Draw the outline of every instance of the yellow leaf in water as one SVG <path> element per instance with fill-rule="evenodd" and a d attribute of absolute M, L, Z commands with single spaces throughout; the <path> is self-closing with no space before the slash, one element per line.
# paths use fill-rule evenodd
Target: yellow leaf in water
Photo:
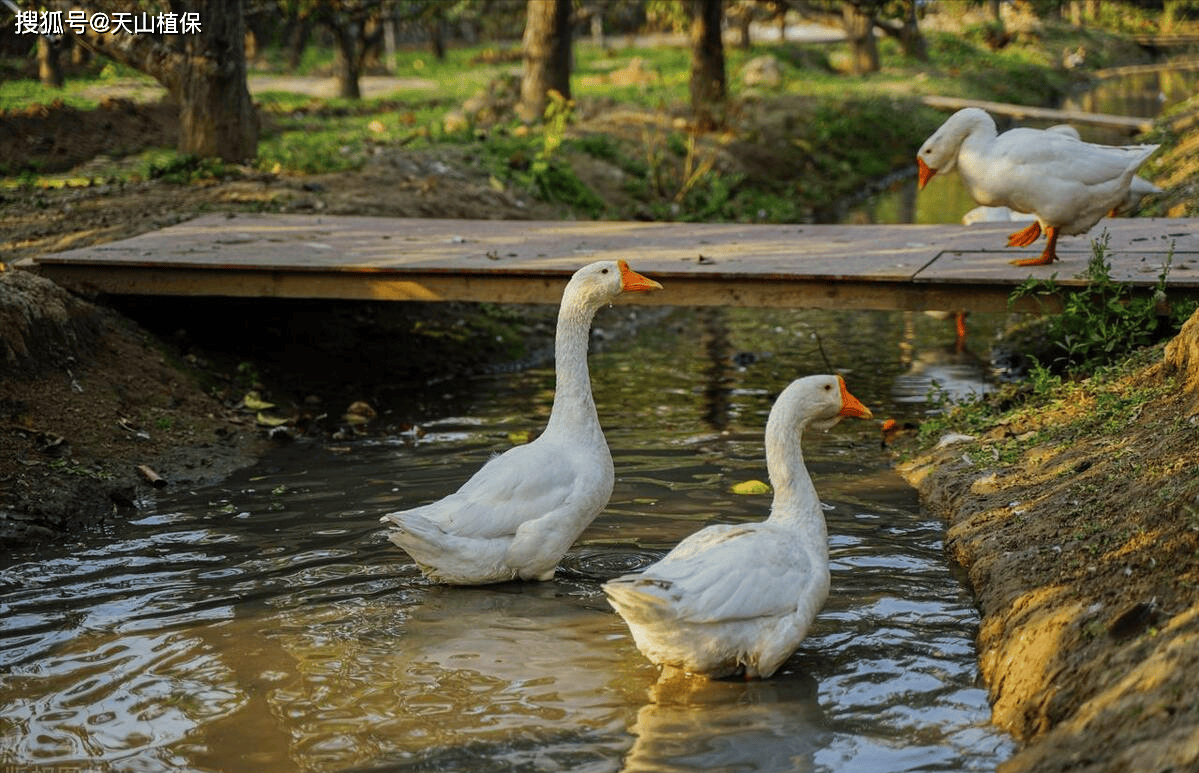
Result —
<path fill-rule="evenodd" d="M 750 495 L 769 494 L 772 490 L 769 484 L 758 480 L 748 480 L 733 485 L 730 489 L 732 493 L 742 495 Z"/>
<path fill-rule="evenodd" d="M 260 426 L 274 427 L 283 425 L 288 423 L 290 419 L 270 416 L 259 411 L 256 415 L 256 421 Z"/>
<path fill-rule="evenodd" d="M 243 398 L 243 403 L 246 408 L 250 410 L 259 411 L 274 407 L 274 404 L 263 400 L 257 391 L 249 391 Z"/>
<path fill-rule="evenodd" d="M 531 433 L 526 430 L 521 431 L 508 432 L 508 439 L 515 445 L 527 444 L 531 439 Z"/>

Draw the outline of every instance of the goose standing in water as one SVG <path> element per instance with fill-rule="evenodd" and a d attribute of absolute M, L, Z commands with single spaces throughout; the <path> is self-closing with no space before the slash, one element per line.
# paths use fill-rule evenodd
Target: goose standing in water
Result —
<path fill-rule="evenodd" d="M 768 519 L 754 524 L 709 526 L 683 540 L 661 560 L 641 572 L 618 577 L 602 586 L 612 605 L 625 620 L 640 651 L 655 664 L 715 678 L 742 672 L 748 677 L 769 678 L 798 647 L 829 592 L 828 537 L 822 506 L 803 460 L 800 437 L 807 426 L 827 431 L 845 416 L 871 419 L 871 411 L 850 394 L 840 376 L 824 375 L 796 379 L 780 394 L 770 412 L 765 433 L 766 461 L 775 496 Z"/>
<path fill-rule="evenodd" d="M 623 293 L 662 289 L 660 284 L 635 272 L 623 260 L 595 262 L 578 270 L 567 284 L 561 301 L 555 337 L 555 396 L 547 426 L 538 438 L 492 459 L 454 493 L 430 504 L 383 516 L 380 520 L 393 526 L 388 538 L 409 553 L 428 578 L 450 584 L 475 585 L 515 580 L 550 580 L 567 549 L 608 503 L 614 484 L 613 462 L 599 422 L 591 390 L 587 360 L 590 326 L 596 311 Z"/>

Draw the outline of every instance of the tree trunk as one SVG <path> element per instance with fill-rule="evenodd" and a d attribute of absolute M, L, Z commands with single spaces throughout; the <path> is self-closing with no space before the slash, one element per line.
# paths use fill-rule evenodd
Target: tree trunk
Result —
<path fill-rule="evenodd" d="M 71 57 L 71 64 L 73 68 L 81 68 L 87 65 L 91 60 L 91 50 L 76 40 L 71 39 L 71 45 L 70 49 Z"/>
<path fill-rule="evenodd" d="M 183 36 L 187 68 L 180 80 L 180 128 L 179 151 L 203 157 L 216 157 L 229 162 L 242 162 L 255 157 L 257 152 L 258 126 L 257 115 L 247 87 L 244 48 L 245 35 L 242 0 L 200 0 L 193 5 L 202 20 L 201 32 Z"/>
<path fill-rule="evenodd" d="M 917 13 L 916 0 L 909 0 L 905 8 L 902 27 L 899 38 L 901 46 L 905 55 L 916 60 L 926 62 L 930 60 L 926 41 L 919 28 Z"/>
<path fill-rule="evenodd" d="M 523 69 L 520 98 L 516 111 L 519 117 L 526 122 L 535 122 L 543 117 L 550 90 L 556 90 L 565 98 L 570 98 L 571 46 L 571 31 L 570 24 L 571 0 L 528 0 L 526 23 L 523 38 Z"/>
<path fill-rule="evenodd" d="M 396 58 L 397 48 L 397 41 L 396 37 L 398 20 L 390 13 L 382 17 L 382 23 L 384 54 L 384 69 L 391 75 L 395 75 L 397 68 Z"/>
<path fill-rule="evenodd" d="M 332 23 L 328 25 L 334 36 L 337 45 L 334 66 L 338 89 L 338 96 L 347 99 L 361 99 L 357 50 L 357 24 L 353 22 L 346 23 Z"/>
<path fill-rule="evenodd" d="M 60 38 L 53 39 L 45 35 L 38 35 L 37 40 L 37 55 L 39 79 L 42 85 L 53 88 L 62 88 L 64 84 L 63 73 L 61 63 L 61 55 L 64 41 Z"/>
<path fill-rule="evenodd" d="M 297 20 L 293 32 L 288 41 L 288 51 L 287 66 L 289 71 L 294 71 L 298 69 L 312 30 L 312 21 L 306 16 Z"/>
<path fill-rule="evenodd" d="M 179 152 L 237 162 L 253 158 L 257 153 L 258 120 L 246 83 L 244 48 L 245 33 L 242 0 L 173 0 L 169 7 L 174 14 L 196 13 L 200 21 L 200 31 L 166 35 L 161 37 L 123 32 L 99 34 L 89 27 L 78 39 L 89 48 L 152 76 L 162 84 L 180 108 Z"/>
<path fill-rule="evenodd" d="M 842 7 L 843 24 L 851 50 L 851 62 L 853 72 L 859 75 L 872 72 L 877 72 L 880 68 L 879 56 L 874 34 L 874 20 L 872 15 L 863 8 L 851 2 L 845 2 Z"/>
<path fill-rule="evenodd" d="M 1001 9 L 1001 0 L 989 0 L 989 4 L 990 14 L 993 20 L 997 22 L 1002 22 Z"/>
<path fill-rule="evenodd" d="M 444 12 L 438 7 L 433 13 L 428 22 L 428 28 L 430 40 L 430 51 L 436 60 L 440 61 L 444 61 L 446 57 L 445 28 Z"/>
<path fill-rule="evenodd" d="M 711 130 L 719 124 L 717 113 L 726 96 L 726 76 L 721 27 L 722 11 L 721 0 L 689 0 L 691 16 L 691 42 L 692 50 L 690 80 L 689 85 L 692 111 L 697 128 L 701 130 Z"/>

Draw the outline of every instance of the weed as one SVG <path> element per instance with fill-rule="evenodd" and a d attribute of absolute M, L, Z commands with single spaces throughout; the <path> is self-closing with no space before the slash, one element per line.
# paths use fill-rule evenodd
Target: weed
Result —
<path fill-rule="evenodd" d="M 1026 297 L 1041 298 L 1056 296 L 1061 299 L 1062 311 L 1048 318 L 1044 333 L 1057 355 L 1041 369 L 1041 380 L 1048 378 L 1047 370 L 1077 376 L 1093 373 L 1101 366 L 1112 363 L 1131 352 L 1176 334 L 1181 324 L 1195 308 L 1194 302 L 1174 304 L 1166 315 L 1166 283 L 1173 257 L 1173 250 L 1167 255 L 1152 295 L 1134 295 L 1131 286 L 1112 280 L 1108 253 L 1108 237 L 1107 233 L 1093 244 L 1093 252 L 1083 277 L 1087 284 L 1079 290 L 1066 290 L 1057 283 L 1055 274 L 1048 279 L 1029 278 L 1012 293 L 1010 302 Z"/>
<path fill-rule="evenodd" d="M 222 179 L 228 176 L 231 171 L 222 160 L 213 158 L 202 158 L 191 154 L 179 155 L 165 162 L 161 166 L 155 163 L 149 163 L 147 173 L 150 178 L 183 185 L 206 179 Z"/>
<path fill-rule="evenodd" d="M 51 460 L 49 466 L 57 471 L 71 474 L 76 476 L 98 481 L 112 480 L 115 476 L 111 473 L 94 468 L 87 468 L 72 459 L 62 458 Z"/>

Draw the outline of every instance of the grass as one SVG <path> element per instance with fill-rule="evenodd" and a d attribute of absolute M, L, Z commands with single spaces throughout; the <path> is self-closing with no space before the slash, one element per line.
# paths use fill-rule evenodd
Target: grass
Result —
<path fill-rule="evenodd" d="M 1042 104 L 1067 89 L 1068 80 L 1055 61 L 1067 36 L 1097 39 L 1106 33 L 1065 31 L 1048 24 L 1044 40 L 991 51 L 981 37 L 928 33 L 931 63 L 906 59 L 894 41 L 880 39 L 881 71 L 864 78 L 836 73 L 831 63 L 845 59 L 846 45 L 788 45 L 725 49 L 730 94 L 729 136 L 700 141 L 676 129 L 649 130 L 632 139 L 584 137 L 568 126 L 524 128 L 512 121 L 483 130 L 444 128 L 446 114 L 500 76 L 520 69 L 510 53 L 486 47 L 450 48 L 442 61 L 421 50 L 399 51 L 394 58 L 395 90 L 387 95 L 360 100 L 320 99 L 279 90 L 254 95 L 265 120 L 254 168 L 276 174 L 318 174 L 358 170 L 380 149 L 430 150 L 448 144 L 478 143 L 494 182 L 564 206 L 583 217 L 651 216 L 658 219 L 794 222 L 810 218 L 812 211 L 861 189 L 864 184 L 910 164 L 911 152 L 945 117 L 915 101 L 917 95 L 935 93 Z M 578 113 L 597 102 L 621 104 L 669 118 L 687 112 L 690 53 L 685 47 L 602 48 L 577 40 L 572 85 Z M 14 109 L 58 98 L 82 109 L 95 105 L 93 88 L 131 77 L 153 82 L 120 65 L 106 65 L 87 79 L 72 79 L 61 93 L 27 81 L 0 82 L 0 106 Z M 127 179 L 162 177 L 184 184 L 198 179 L 233 174 L 235 169 L 205 169 L 164 149 L 154 149 L 126 159 L 104 174 Z M 637 202 L 636 211 L 612 211 L 579 181 L 570 161 L 582 154 L 612 162 L 626 175 L 625 194 Z M 764 54 L 777 58 L 783 67 L 784 84 L 775 90 L 745 89 L 738 75 L 747 61 Z M 721 144 L 758 143 L 773 156 L 762 170 L 730 170 L 720 163 Z M 660 77 L 645 85 L 614 86 L 606 76 L 638 56 Z M 296 73 L 331 77 L 332 50 L 309 46 Z M 284 55 L 278 48 L 266 48 L 251 75 L 280 71 Z M 25 177 L 0 184 L 65 184 L 72 175 L 41 175 L 32 170 Z M 786 125 L 772 126 L 762 121 L 764 101 L 789 114 Z"/>
<path fill-rule="evenodd" d="M 1133 351 L 1174 336 L 1198 306 L 1195 301 L 1171 302 L 1166 293 L 1166 283 L 1172 263 L 1172 252 L 1166 256 L 1153 295 L 1134 295 L 1130 286 L 1112 280 L 1107 254 L 1107 235 L 1103 239 L 1095 241 L 1084 277 L 1088 283 L 1080 290 L 1066 290 L 1058 286 L 1055 275 L 1046 280 L 1030 278 L 1013 292 L 1012 299 L 1056 295 L 1062 302 L 1062 312 L 1045 317 L 1040 335 L 1049 345 L 1040 365 L 1051 371 L 1076 377 L 1088 375 L 1100 367 L 1112 364 Z"/>

